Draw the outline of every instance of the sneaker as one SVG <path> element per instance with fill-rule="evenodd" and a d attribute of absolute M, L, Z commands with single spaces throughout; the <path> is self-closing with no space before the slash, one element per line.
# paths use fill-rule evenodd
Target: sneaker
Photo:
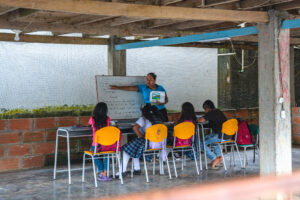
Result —
<path fill-rule="evenodd" d="M 133 175 L 141 175 L 141 170 L 134 170 L 133 173 Z"/>
<path fill-rule="evenodd" d="M 111 181 L 112 179 L 111 178 L 106 176 L 102 174 L 100 174 L 97 179 L 99 181 Z"/>
<path fill-rule="evenodd" d="M 129 172 L 125 171 L 127 172 L 123 172 L 122 175 L 123 178 L 127 176 Z M 119 173 L 116 173 L 115 177 L 118 178 L 119 178 Z"/>

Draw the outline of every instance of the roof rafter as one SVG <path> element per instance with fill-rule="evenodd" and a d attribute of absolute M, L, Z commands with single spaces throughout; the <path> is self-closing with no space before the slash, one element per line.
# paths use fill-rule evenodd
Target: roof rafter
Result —
<path fill-rule="evenodd" d="M 9 7 L 2 7 L 1 5 L 0 10 L 0 15 L 3 15 L 10 12 L 18 9 L 19 8 Z"/>

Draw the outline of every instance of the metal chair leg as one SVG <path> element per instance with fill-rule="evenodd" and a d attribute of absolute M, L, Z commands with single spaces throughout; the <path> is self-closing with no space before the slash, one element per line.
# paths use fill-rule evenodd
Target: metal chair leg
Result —
<path fill-rule="evenodd" d="M 226 162 L 224 158 L 224 157 L 221 146 L 222 145 L 218 144 L 219 148 L 220 148 L 221 154 L 223 161 L 225 171 L 227 171 Z"/>
<path fill-rule="evenodd" d="M 143 154 L 144 167 L 145 171 L 146 178 L 146 182 L 149 182 L 148 174 L 146 161 L 145 156 L 145 154 Z"/>
<path fill-rule="evenodd" d="M 172 156 L 174 169 L 175 175 L 175 177 L 179 177 L 177 176 L 176 163 L 175 162 L 173 149 L 171 149 Z"/>
<path fill-rule="evenodd" d="M 153 175 L 155 175 L 155 166 L 156 162 L 155 153 L 153 155 Z M 159 164 L 160 164 L 160 163 L 159 162 Z M 160 170 L 161 172 L 161 169 Z"/>
<path fill-rule="evenodd" d="M 113 158 L 115 158 L 112 154 L 111 158 L 112 156 L 112 168 L 113 174 L 113 178 L 115 178 L 115 159 Z"/>
<path fill-rule="evenodd" d="M 133 178 L 134 164 L 133 157 L 132 159 L 131 172 L 131 178 Z"/>
<path fill-rule="evenodd" d="M 243 167 L 243 166 L 240 154 L 237 144 L 235 142 L 235 147 L 236 147 L 239 158 L 241 167 Z"/>
<path fill-rule="evenodd" d="M 199 171 L 197 161 L 197 159 L 194 148 L 192 148 L 194 157 L 194 159 L 196 167 L 197 174 L 199 175 Z"/>
<path fill-rule="evenodd" d="M 172 179 L 170 168 L 167 154 L 166 157 L 166 159 L 168 171 L 169 175 L 169 179 Z"/>
<path fill-rule="evenodd" d="M 201 153 L 201 149 L 199 147 L 199 165 L 201 172 L 203 170 L 202 163 Z"/>
<path fill-rule="evenodd" d="M 184 165 L 184 153 L 182 149 L 182 153 L 181 151 L 182 155 L 181 162 L 182 160 L 181 164 L 182 162 L 181 171 L 183 171 Z"/>
<path fill-rule="evenodd" d="M 92 159 L 93 169 L 94 177 L 95 187 L 98 187 L 97 182 L 96 176 L 95 163 L 94 158 L 92 155 Z"/>
<path fill-rule="evenodd" d="M 121 184 L 123 184 L 122 169 L 121 171 L 122 166 L 121 168 L 120 157 L 120 156 L 118 153 L 117 157 L 119 169 L 119 177 L 121 181 Z"/>
<path fill-rule="evenodd" d="M 234 166 L 233 164 L 234 168 L 236 165 L 236 160 L 235 155 L 234 146 L 232 146 L 233 147 L 232 150 L 233 158 L 233 162 Z"/>
<path fill-rule="evenodd" d="M 242 168 L 246 168 L 246 147 L 242 147 L 244 148 L 244 167 Z"/>
<path fill-rule="evenodd" d="M 82 182 L 84 182 L 85 176 L 85 152 L 83 155 L 83 161 L 82 174 Z"/>
<path fill-rule="evenodd" d="M 56 179 L 56 175 L 57 163 L 57 158 L 58 144 L 58 130 L 56 133 L 56 137 L 55 152 L 54 166 L 54 170 L 53 179 L 55 180 Z"/>
<path fill-rule="evenodd" d="M 108 178 L 109 177 L 110 171 L 110 157 L 108 153 L 107 157 L 103 156 L 105 157 L 103 158 L 108 160 L 107 173 Z"/>
<path fill-rule="evenodd" d="M 233 155 L 232 154 L 233 150 L 233 146 L 231 146 L 231 150 L 230 159 L 230 166 L 232 166 L 232 162 L 233 158 L 232 160 Z"/>

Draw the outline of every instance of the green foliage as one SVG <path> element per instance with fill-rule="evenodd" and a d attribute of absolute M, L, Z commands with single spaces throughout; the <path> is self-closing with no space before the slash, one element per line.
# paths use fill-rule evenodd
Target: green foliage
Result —
<path fill-rule="evenodd" d="M 0 119 L 6 119 L 27 118 L 33 118 L 50 117 L 71 116 L 90 116 L 95 106 L 96 105 L 73 105 L 71 106 L 65 105 L 61 106 L 48 106 L 39 108 L 31 109 L 33 110 L 25 109 L 11 109 L 13 110 L 1 109 L 0 112 Z"/>

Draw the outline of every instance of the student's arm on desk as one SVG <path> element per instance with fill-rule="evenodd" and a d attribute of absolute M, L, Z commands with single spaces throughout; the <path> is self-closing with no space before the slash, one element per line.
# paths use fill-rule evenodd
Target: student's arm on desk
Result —
<path fill-rule="evenodd" d="M 119 90 L 134 91 L 138 91 L 138 86 L 124 86 L 110 85 L 111 90 L 112 89 Z"/>
<path fill-rule="evenodd" d="M 140 138 L 144 138 L 144 136 L 139 130 L 140 126 L 137 124 L 136 123 L 133 127 L 133 130 L 136 135 Z"/>

